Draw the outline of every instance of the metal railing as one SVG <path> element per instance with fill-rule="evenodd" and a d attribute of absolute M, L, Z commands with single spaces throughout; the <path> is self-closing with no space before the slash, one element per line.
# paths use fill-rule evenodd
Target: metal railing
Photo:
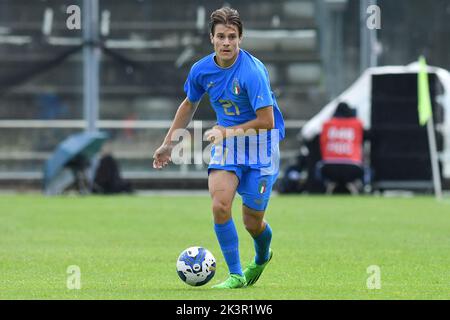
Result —
<path fill-rule="evenodd" d="M 192 178 L 196 179 L 208 177 L 206 171 L 201 169 L 207 168 L 204 164 L 195 166 L 196 170 L 190 170 L 188 165 L 180 165 L 176 171 L 157 171 L 151 170 L 151 150 L 133 151 L 122 151 L 118 150 L 115 154 L 116 158 L 129 160 L 132 159 L 142 160 L 149 159 L 149 170 L 145 171 L 141 170 L 137 171 L 124 170 L 123 175 L 125 179 L 177 179 L 181 178 L 186 179 Z M 49 129 L 53 128 L 76 129 L 84 130 L 86 127 L 86 120 L 0 120 L 0 129 Z M 125 129 L 167 130 L 170 127 L 172 120 L 98 120 L 97 125 L 98 130 L 113 129 Z M 0 161 L 11 160 L 15 161 L 32 160 L 44 161 L 51 156 L 52 152 L 28 151 L 29 150 L 9 152 L 0 150 Z M 38 180 L 42 179 L 43 175 L 42 171 L 0 171 L 0 180 Z M 285 120 L 285 128 L 299 130 L 307 122 L 304 120 Z M 292 158 L 298 153 L 298 149 L 292 150 L 283 150 L 281 155 L 282 159 Z M 202 128 L 208 128 L 214 126 L 216 121 L 202 121 Z M 194 128 L 194 122 L 191 122 L 188 128 Z"/>

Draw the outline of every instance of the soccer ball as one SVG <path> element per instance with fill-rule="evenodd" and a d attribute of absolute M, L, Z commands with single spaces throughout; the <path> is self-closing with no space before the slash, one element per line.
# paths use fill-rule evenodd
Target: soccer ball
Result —
<path fill-rule="evenodd" d="M 211 252 L 204 248 L 195 246 L 188 248 L 179 255 L 176 266 L 179 277 L 186 283 L 192 286 L 201 286 L 207 283 L 214 277 L 216 268 L 216 261 Z"/>

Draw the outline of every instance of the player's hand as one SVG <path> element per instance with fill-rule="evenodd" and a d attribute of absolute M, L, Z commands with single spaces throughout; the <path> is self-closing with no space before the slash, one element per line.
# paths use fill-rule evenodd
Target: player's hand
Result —
<path fill-rule="evenodd" d="M 211 129 L 207 130 L 204 135 L 206 140 L 216 145 L 220 143 L 225 137 L 226 131 L 225 127 L 220 126 L 216 125 Z"/>
<path fill-rule="evenodd" d="M 171 157 L 172 147 L 165 145 L 161 145 L 155 152 L 153 156 L 154 161 L 153 162 L 153 168 L 157 169 L 161 169 L 168 165 L 171 160 Z"/>

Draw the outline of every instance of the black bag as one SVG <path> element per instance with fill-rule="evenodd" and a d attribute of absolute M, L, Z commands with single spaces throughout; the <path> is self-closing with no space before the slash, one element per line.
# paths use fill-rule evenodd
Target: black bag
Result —
<path fill-rule="evenodd" d="M 125 192 L 130 193 L 133 191 L 130 183 L 125 181 L 121 178 L 119 166 L 118 162 L 110 155 L 106 155 L 101 158 L 98 166 L 96 170 L 95 175 L 93 187 L 93 192 L 98 193 L 109 194 Z"/>

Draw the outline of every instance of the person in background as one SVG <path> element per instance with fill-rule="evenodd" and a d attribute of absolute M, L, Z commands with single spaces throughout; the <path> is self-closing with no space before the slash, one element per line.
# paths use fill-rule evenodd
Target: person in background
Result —
<path fill-rule="evenodd" d="M 328 195 L 338 188 L 345 188 L 353 194 L 358 194 L 363 185 L 364 178 L 363 155 L 363 138 L 364 132 L 362 123 L 356 116 L 356 111 L 350 107 L 347 103 L 341 101 L 338 105 L 332 118 L 324 123 L 320 137 L 320 145 L 322 160 L 318 165 L 319 175 L 325 184 Z"/>

